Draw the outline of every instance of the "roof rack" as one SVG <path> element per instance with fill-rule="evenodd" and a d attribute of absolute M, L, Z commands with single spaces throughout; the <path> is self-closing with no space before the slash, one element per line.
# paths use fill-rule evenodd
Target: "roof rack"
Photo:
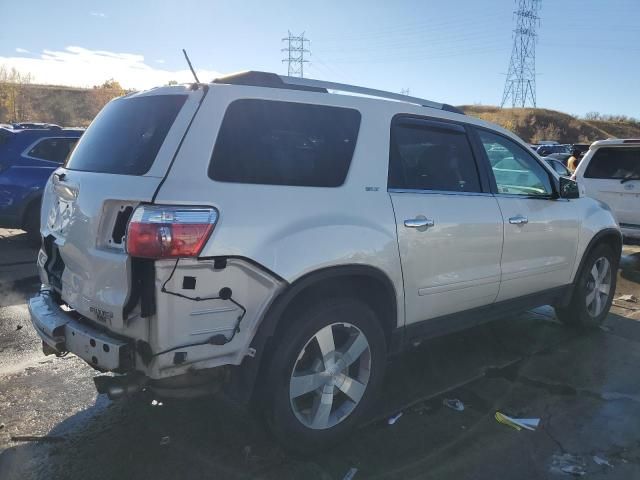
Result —
<path fill-rule="evenodd" d="M 450 105 L 439 103 L 424 99 L 386 91 L 333 82 L 281 75 L 267 72 L 247 71 L 228 75 L 214 79 L 212 83 L 219 83 L 239 85 L 256 86 L 302 90 L 326 93 L 330 90 L 345 92 L 402 102 L 461 114 L 465 113 Z"/>

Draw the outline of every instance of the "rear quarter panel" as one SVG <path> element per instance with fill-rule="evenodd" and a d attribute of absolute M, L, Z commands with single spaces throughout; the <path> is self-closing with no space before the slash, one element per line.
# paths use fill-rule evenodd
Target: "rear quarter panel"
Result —
<path fill-rule="evenodd" d="M 399 324 L 404 322 L 404 302 L 394 214 L 386 187 L 390 120 L 394 112 L 393 108 L 371 104 L 363 106 L 357 98 L 313 93 L 246 87 L 216 86 L 205 100 L 177 157 L 174 165 L 156 198 L 157 203 L 204 205 L 212 205 L 220 211 L 219 221 L 201 256 L 239 256 L 253 260 L 291 283 L 308 273 L 330 266 L 361 264 L 378 268 L 392 281 L 396 290 Z M 337 188 L 298 187 L 215 182 L 208 177 L 207 172 L 220 124 L 227 106 L 236 98 L 257 98 L 302 102 L 356 108 L 361 112 L 361 125 L 352 163 L 344 185 Z"/>

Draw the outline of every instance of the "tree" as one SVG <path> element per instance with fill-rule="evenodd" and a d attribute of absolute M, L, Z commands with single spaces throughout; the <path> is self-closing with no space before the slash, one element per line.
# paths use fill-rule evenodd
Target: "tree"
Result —
<path fill-rule="evenodd" d="M 33 76 L 29 73 L 22 73 L 12 67 L 11 69 L 3 65 L 0 65 L 0 121 L 4 121 L 15 122 L 27 120 L 31 112 L 31 107 L 25 86 L 31 83 Z"/>
<path fill-rule="evenodd" d="M 175 80 L 169 80 L 168 84 L 167 85 L 169 86 L 178 85 L 178 82 Z"/>

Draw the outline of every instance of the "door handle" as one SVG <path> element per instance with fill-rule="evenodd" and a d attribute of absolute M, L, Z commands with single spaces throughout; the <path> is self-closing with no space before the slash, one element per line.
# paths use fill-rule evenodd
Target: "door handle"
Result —
<path fill-rule="evenodd" d="M 421 217 L 416 217 L 418 218 L 406 219 L 404 222 L 405 227 L 409 228 L 424 229 L 435 226 L 434 220 Z"/>
<path fill-rule="evenodd" d="M 519 225 L 523 225 L 528 223 L 528 218 L 521 215 L 518 215 L 513 217 L 509 218 L 509 222 L 510 224 Z"/>

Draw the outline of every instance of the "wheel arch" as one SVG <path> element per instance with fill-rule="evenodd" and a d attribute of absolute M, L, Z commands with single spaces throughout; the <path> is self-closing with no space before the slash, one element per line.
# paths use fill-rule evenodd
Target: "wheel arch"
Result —
<path fill-rule="evenodd" d="M 344 265 L 319 269 L 302 276 L 284 289 L 272 303 L 268 309 L 250 346 L 255 349 L 255 357 L 246 357 L 232 380 L 229 392 L 233 398 L 244 403 L 252 403 L 257 406 L 262 395 L 261 374 L 270 360 L 270 355 L 275 345 L 274 341 L 289 325 L 287 314 L 307 302 L 317 301 L 330 295 L 353 295 L 363 300 L 374 309 L 382 326 L 387 344 L 387 353 L 395 353 L 401 350 L 401 335 L 398 335 L 398 315 L 397 292 L 390 278 L 378 268 L 366 265 Z"/>
<path fill-rule="evenodd" d="M 607 228 L 597 232 L 590 240 L 582 254 L 578 268 L 577 268 L 573 277 L 573 284 L 579 278 L 585 266 L 585 263 L 590 253 L 596 246 L 604 243 L 610 246 L 618 257 L 621 255 L 623 241 L 621 232 L 617 229 L 613 228 Z"/>

